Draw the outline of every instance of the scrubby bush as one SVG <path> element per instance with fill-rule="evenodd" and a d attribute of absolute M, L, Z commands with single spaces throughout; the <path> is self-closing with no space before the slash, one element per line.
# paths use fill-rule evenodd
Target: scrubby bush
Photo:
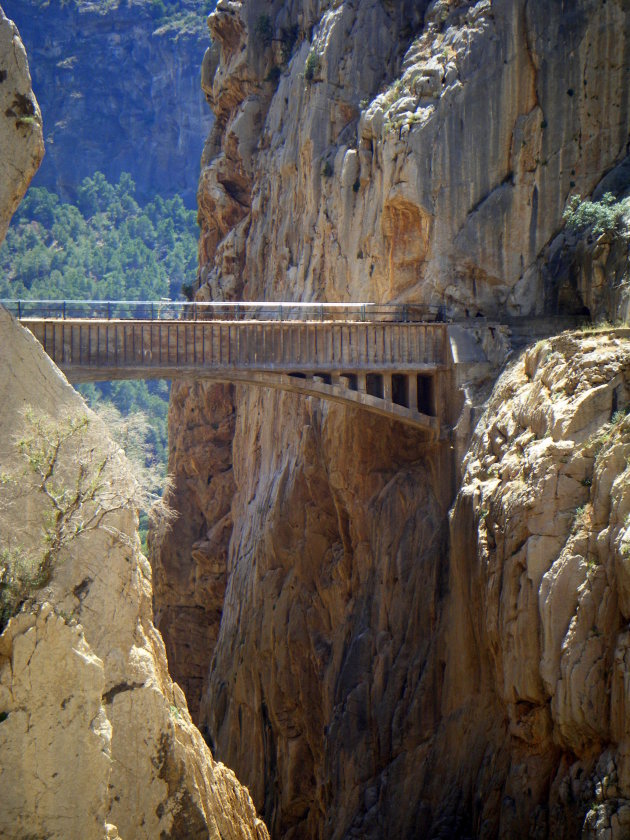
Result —
<path fill-rule="evenodd" d="M 267 14 L 261 14 L 258 18 L 254 27 L 254 34 L 257 40 L 265 47 L 267 47 L 271 45 L 273 37 L 273 28 L 270 16 Z"/>
<path fill-rule="evenodd" d="M 630 197 L 619 201 L 612 193 L 608 192 L 598 201 L 582 200 L 580 196 L 576 195 L 571 198 L 563 216 L 568 228 L 578 231 L 588 231 L 597 236 L 607 232 L 614 233 L 619 232 L 624 217 L 630 214 Z"/>
<path fill-rule="evenodd" d="M 320 67 L 320 58 L 318 54 L 315 50 L 311 50 L 307 58 L 305 65 L 304 77 L 307 82 L 312 82 Z"/>
<path fill-rule="evenodd" d="M 0 633 L 8 621 L 35 592 L 49 583 L 55 568 L 63 559 L 63 550 L 86 533 L 102 528 L 115 538 L 126 540 L 126 536 L 117 530 L 113 513 L 134 508 L 147 515 L 165 481 L 157 467 L 148 463 L 147 436 L 150 430 L 146 416 L 137 411 L 124 417 L 111 406 L 100 413 L 119 445 L 125 450 L 133 475 L 127 472 L 115 448 L 92 427 L 95 421 L 87 415 L 52 417 L 29 406 L 24 410 L 22 434 L 14 441 L 16 457 L 9 468 L 0 473 Z M 36 533 L 25 534 L 21 544 L 20 530 L 15 525 L 23 506 L 31 508 L 35 500 L 41 527 Z M 168 519 L 172 513 L 161 504 L 163 515 Z"/>
<path fill-rule="evenodd" d="M 112 527 L 108 519 L 110 514 L 134 504 L 137 486 L 129 480 L 126 490 L 112 484 L 112 463 L 116 456 L 113 450 L 98 446 L 94 437 L 88 435 L 89 420 L 88 416 L 70 416 L 59 419 L 27 408 L 24 413 L 24 431 L 15 444 L 22 467 L 3 473 L 0 478 L 0 521 L 3 527 L 0 536 L 0 632 L 10 618 L 35 591 L 48 583 L 64 549 L 83 534 L 100 527 Z M 28 535 L 28 545 L 20 545 L 19 529 L 15 525 L 15 518 L 20 507 L 32 505 L 33 498 L 39 499 L 41 528 L 38 536 Z"/>

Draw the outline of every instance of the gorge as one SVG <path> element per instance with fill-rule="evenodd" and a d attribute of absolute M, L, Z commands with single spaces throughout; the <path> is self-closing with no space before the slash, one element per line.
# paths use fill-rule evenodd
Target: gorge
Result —
<path fill-rule="evenodd" d="M 274 837 L 565 837 L 627 834 L 625 742 L 613 663 L 623 661 L 624 610 L 619 598 L 627 524 L 618 492 L 627 484 L 624 458 L 600 481 L 609 446 L 624 446 L 627 358 L 623 333 L 554 338 L 513 358 L 503 379 L 464 383 L 451 443 L 428 446 L 417 433 L 334 406 L 259 390 L 182 382 L 172 389 L 170 470 L 176 479 L 169 501 L 181 514 L 170 532 L 152 540 L 156 615 L 172 668 L 211 747 L 248 787 Z M 257 3 L 220 2 L 210 20 L 213 46 L 204 59 L 202 80 L 216 116 L 200 180 L 200 299 L 396 301 L 423 305 L 442 317 L 533 318 L 563 314 L 624 321 L 627 313 L 627 238 L 609 233 L 590 243 L 562 226 L 568 196 L 627 191 L 628 96 L 627 9 L 624 3 L 401 2 L 275 3 L 264 20 Z"/>
<path fill-rule="evenodd" d="M 125 512 L 115 527 L 129 536 L 123 548 L 101 533 L 82 536 L 91 546 L 71 549 L 58 574 L 11 619 L 0 636 L 0 786 L 18 776 L 11 763 L 27 741 L 18 715 L 33 714 L 31 686 L 53 681 L 30 652 L 34 642 L 50 644 L 53 663 L 73 648 L 98 675 L 79 672 L 75 724 L 95 770 L 82 800 L 94 822 L 71 836 L 316 838 L 630 838 L 629 634 L 630 600 L 630 359 L 627 196 L 630 192 L 630 9 L 624 0 L 589 0 L 552 4 L 537 0 L 274 0 L 262 8 L 252 0 L 220 0 L 208 20 L 212 42 L 202 62 L 202 86 L 215 114 L 199 180 L 200 259 L 196 301 L 374 302 L 419 305 L 431 320 L 476 325 L 485 363 L 468 365 L 443 395 L 451 413 L 442 438 L 349 407 L 281 391 L 183 378 L 173 381 L 169 414 L 169 515 L 156 512 L 149 538 L 150 570 L 134 544 L 134 518 Z M 16 457 L 14 437 L 25 401 L 40 406 L 12 372 L 29 358 L 44 408 L 81 404 L 29 334 L 3 314 L 1 347 L 16 349 L 4 369 L 3 470 Z M 28 831 L 61 838 L 47 800 Z M 149 732 L 131 770 L 124 750 L 140 718 Z M 108 561 L 84 597 L 83 580 L 101 555 Z M 24 805 L 13 799 L 4 834 L 20 838 L 15 815 Z M 570 201 L 573 195 L 593 197 L 591 218 Z M 7 222 L 31 170 L 5 203 Z M 70 772 L 60 757 L 49 773 Z"/>

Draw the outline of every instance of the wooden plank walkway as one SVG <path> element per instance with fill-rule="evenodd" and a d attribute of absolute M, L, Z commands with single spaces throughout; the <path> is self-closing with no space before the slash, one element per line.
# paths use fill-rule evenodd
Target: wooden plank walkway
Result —
<path fill-rule="evenodd" d="M 154 320 L 60 317 L 32 317 L 20 318 L 71 382 L 123 379 L 195 377 L 276 388 L 358 407 L 425 430 L 432 439 L 440 435 L 440 383 L 452 364 L 447 324 L 439 323 L 356 320 L 234 320 L 230 319 L 198 320 L 168 319 Z M 64 314 L 72 309 L 64 304 Z"/>
<path fill-rule="evenodd" d="M 246 370 L 313 373 L 435 370 L 447 365 L 447 327 L 441 324 L 305 322 L 133 321 L 34 319 L 21 320 L 40 341 L 49 355 L 65 370 L 90 377 L 127 378 L 126 370 L 142 368 L 147 376 L 170 377 L 183 367 L 219 370 Z"/>

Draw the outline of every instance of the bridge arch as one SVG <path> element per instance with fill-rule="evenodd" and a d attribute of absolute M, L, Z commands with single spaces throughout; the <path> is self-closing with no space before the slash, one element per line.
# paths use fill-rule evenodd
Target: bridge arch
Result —
<path fill-rule="evenodd" d="M 366 317 L 365 304 L 360 312 L 334 310 L 335 317 L 326 321 L 324 308 L 320 320 L 294 316 L 295 305 L 274 304 L 274 311 L 286 305 L 293 316 L 264 320 L 252 318 L 217 317 L 213 309 L 206 313 L 216 317 L 192 319 L 163 317 L 153 320 L 133 318 L 134 303 L 124 302 L 131 318 L 73 317 L 81 302 L 59 302 L 52 317 L 48 305 L 39 314 L 31 301 L 28 315 L 18 308 L 21 321 L 35 336 L 71 382 L 188 377 L 266 387 L 322 399 L 366 410 L 424 431 L 431 440 L 440 437 L 439 393 L 441 377 L 449 369 L 448 328 L 442 323 L 394 320 L 397 308 L 374 321 Z M 111 314 L 112 304 L 104 303 L 107 313 Z"/>

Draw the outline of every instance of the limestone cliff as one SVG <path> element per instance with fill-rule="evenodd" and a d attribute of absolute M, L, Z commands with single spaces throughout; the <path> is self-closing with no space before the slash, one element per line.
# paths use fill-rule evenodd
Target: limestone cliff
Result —
<path fill-rule="evenodd" d="M 171 407 L 171 467 L 177 481 L 171 500 L 182 515 L 171 534 L 153 540 L 157 614 L 171 662 L 215 751 L 245 780 L 274 837 L 574 837 L 583 823 L 594 836 L 628 836 L 625 704 L 625 419 L 615 414 L 629 403 L 627 336 L 565 336 L 533 349 L 498 382 L 463 467 L 448 443 L 430 446 L 412 430 L 323 403 L 253 389 L 176 386 Z M 265 16 L 251 0 L 220 0 L 210 22 L 214 46 L 205 56 L 202 79 L 217 119 L 204 156 L 200 188 L 200 298 L 413 301 L 442 316 L 546 316 L 564 312 L 616 318 L 627 308 L 626 239 L 583 245 L 560 232 L 568 195 L 590 193 L 626 156 L 630 123 L 627 3 L 580 0 L 569 8 L 536 0 L 275 2 Z M 477 395 L 465 387 L 460 434 L 475 425 Z M 188 656 L 191 639 L 204 639 L 206 647 Z"/>
<path fill-rule="evenodd" d="M 3 172 L 0 178 L 0 243 L 4 238 L 11 218 L 16 209 L 40 163 L 44 153 L 41 114 L 31 86 L 31 80 L 25 51 L 16 27 L 6 16 L 0 6 L 0 113 L 4 116 L 0 121 L 0 158 L 3 163 Z"/>
<path fill-rule="evenodd" d="M 88 840 L 124 838 L 249 838 L 259 840 L 268 837 L 247 792 L 228 769 L 214 761 L 198 730 L 193 726 L 182 691 L 169 677 L 163 642 L 152 622 L 151 568 L 140 552 L 135 504 L 138 491 L 123 454 L 31 335 L 0 308 L 0 695 L 0 835 L 5 838 L 39 837 Z M 0 174 L 0 238 L 43 153 L 40 113 L 32 93 L 24 49 L 14 26 L 0 11 L 0 152 L 4 161 Z"/>
<path fill-rule="evenodd" d="M 11 564 L 35 568 L 50 546 L 55 549 L 49 574 L 23 593 L 24 606 L 1 630 L 0 641 L 0 834 L 8 839 L 41 836 L 56 838 L 188 838 L 193 837 L 266 838 L 248 794 L 228 769 L 215 762 L 189 715 L 183 693 L 169 677 L 163 643 L 152 622 L 150 566 L 140 552 L 134 501 L 134 483 L 121 452 L 32 336 L 0 309 L 0 345 L 2 349 L 0 427 L 0 521 L 2 588 L 12 583 Z"/>
<path fill-rule="evenodd" d="M 131 173 L 137 183 L 137 196 L 143 201 L 157 194 L 181 194 L 187 205 L 193 206 L 204 139 L 211 127 L 211 115 L 199 86 L 199 66 L 208 40 L 205 19 L 215 2 L 200 3 L 195 0 L 176 0 L 166 11 L 163 3 L 138 0 L 108 2 L 80 0 L 64 3 L 35 0 L 5 0 L 5 10 L 18 24 L 30 56 L 44 120 L 47 156 L 35 184 L 53 189 L 65 199 L 76 200 L 76 188 L 83 178 L 101 170 L 111 181 L 116 181 L 123 170 Z"/>

